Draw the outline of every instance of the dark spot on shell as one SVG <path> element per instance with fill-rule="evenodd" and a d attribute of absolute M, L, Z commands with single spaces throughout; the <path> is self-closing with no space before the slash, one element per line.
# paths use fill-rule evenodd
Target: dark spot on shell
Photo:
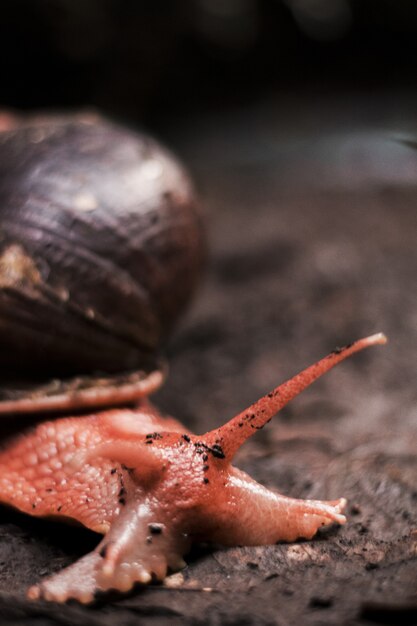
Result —
<path fill-rule="evenodd" d="M 35 509 L 36 507 L 36 503 L 32 503 L 32 508 Z"/>
<path fill-rule="evenodd" d="M 189 436 L 187 434 L 183 434 L 182 437 L 186 442 L 190 442 L 191 440 Z"/>
<path fill-rule="evenodd" d="M 125 505 L 126 503 L 126 499 L 124 497 L 120 497 L 118 501 L 121 505 Z"/>
<path fill-rule="evenodd" d="M 113 475 L 115 474 L 117 470 L 116 468 L 113 468 L 110 470 L 110 474 Z"/>
<path fill-rule="evenodd" d="M 146 542 L 147 544 L 151 544 L 152 542 L 152 538 L 151 536 L 147 536 L 146 538 Z"/>
<path fill-rule="evenodd" d="M 60 505 L 57 507 L 57 511 L 60 512 L 62 508 L 62 505 Z"/>
<path fill-rule="evenodd" d="M 209 482 L 209 479 L 206 477 L 203 478 L 203 483 L 206 484 L 210 483 Z"/>
<path fill-rule="evenodd" d="M 208 460 L 208 456 L 205 452 L 202 457 L 203 462 L 206 462 Z"/>
<path fill-rule="evenodd" d="M 152 439 L 148 439 L 144 442 L 147 444 L 153 444 L 153 440 Z"/>
<path fill-rule="evenodd" d="M 204 465 L 203 467 L 203 471 L 208 471 L 209 467 L 208 465 Z"/>

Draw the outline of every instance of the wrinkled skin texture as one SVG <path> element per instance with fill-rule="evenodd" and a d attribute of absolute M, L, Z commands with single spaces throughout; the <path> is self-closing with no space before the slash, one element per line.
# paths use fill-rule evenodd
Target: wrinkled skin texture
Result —
<path fill-rule="evenodd" d="M 0 500 L 32 515 L 70 518 L 105 536 L 95 550 L 61 572 L 52 576 L 29 590 L 29 597 L 63 602 L 72 597 L 86 603 L 93 601 L 96 592 L 112 589 L 127 591 L 137 582 L 147 583 L 153 578 L 163 580 L 169 569 L 174 571 L 184 566 L 183 557 L 193 541 L 210 541 L 227 545 L 258 545 L 313 537 L 319 528 L 334 522 L 342 524 L 346 521 L 342 512 L 346 503 L 343 498 L 335 501 L 297 500 L 280 495 L 261 486 L 244 473 L 231 465 L 234 454 L 243 442 L 266 423 L 280 408 L 323 373 L 351 354 L 365 347 L 386 341 L 382 335 L 376 335 L 334 352 L 275 390 L 221 427 L 202 436 L 193 435 L 174 419 L 163 417 L 145 400 L 134 409 L 114 409 L 82 417 L 71 417 L 43 423 L 9 443 L 0 454 Z"/>

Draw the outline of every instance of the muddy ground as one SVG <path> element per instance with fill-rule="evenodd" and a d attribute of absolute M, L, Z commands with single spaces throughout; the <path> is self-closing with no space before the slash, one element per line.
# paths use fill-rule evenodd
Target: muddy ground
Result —
<path fill-rule="evenodd" d="M 413 114 L 417 100 L 408 94 L 378 94 L 354 99 L 273 98 L 260 105 L 199 119 L 167 120 L 156 129 L 181 156 L 194 173 L 206 209 L 211 251 L 204 283 L 188 315 L 169 346 L 170 376 L 164 389 L 157 395 L 157 403 L 199 433 L 220 424 L 278 383 L 335 347 L 365 335 L 384 330 L 391 342 L 384 348 L 374 348 L 345 362 L 297 399 L 242 448 L 236 463 L 261 482 L 291 496 L 329 499 L 344 496 L 348 499 L 348 524 L 327 530 L 311 542 L 231 549 L 199 547 L 189 556 L 187 568 L 167 583 L 137 590 L 128 597 L 111 596 L 91 607 L 27 602 L 24 594 L 27 586 L 66 565 L 95 545 L 98 538 L 87 531 L 33 519 L 2 508 L 0 512 L 0 622 L 6 624 L 164 625 L 347 625 L 417 623 L 417 393 L 415 385 L 417 356 L 417 152 L 410 143 L 417 135 Z"/>

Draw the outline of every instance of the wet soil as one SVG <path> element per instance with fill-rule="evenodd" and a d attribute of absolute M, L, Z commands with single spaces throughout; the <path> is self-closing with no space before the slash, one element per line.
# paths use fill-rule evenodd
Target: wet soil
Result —
<path fill-rule="evenodd" d="M 6 624 L 164 625 L 324 625 L 417 624 L 417 393 L 415 384 L 417 356 L 417 150 L 400 140 L 415 136 L 411 112 L 416 99 L 402 98 L 403 106 L 388 96 L 384 99 L 312 103 L 273 102 L 228 116 L 172 122 L 159 130 L 193 170 L 206 209 L 211 252 L 204 285 L 169 347 L 170 377 L 156 399 L 158 405 L 201 433 L 224 421 L 271 388 L 335 347 L 379 330 L 389 335 L 389 345 L 364 352 L 343 364 L 305 392 L 242 448 L 236 463 L 262 483 L 291 496 L 330 499 L 342 496 L 348 498 L 348 523 L 342 528 L 330 528 L 312 541 L 261 547 L 196 547 L 189 557 L 187 569 L 162 584 L 136 590 L 127 597 L 109 596 L 91 607 L 27 602 L 24 593 L 28 585 L 72 562 L 96 544 L 98 537 L 82 529 L 36 520 L 3 508 L 0 512 L 0 622 Z"/>

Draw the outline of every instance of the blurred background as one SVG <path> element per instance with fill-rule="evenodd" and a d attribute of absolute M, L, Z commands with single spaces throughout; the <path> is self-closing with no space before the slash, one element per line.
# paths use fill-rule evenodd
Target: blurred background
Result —
<path fill-rule="evenodd" d="M 328 92 L 352 90 L 379 90 L 389 88 L 411 88 L 415 80 L 417 23 L 417 5 L 411 0 L 183 0 L 178 2 L 119 0 L 86 0 L 82 2 L 67 0 L 2 0 L 0 28 L 1 70 L 1 104 L 22 109 L 93 105 L 124 118 L 155 124 L 158 117 L 253 103 L 271 93 Z"/>

